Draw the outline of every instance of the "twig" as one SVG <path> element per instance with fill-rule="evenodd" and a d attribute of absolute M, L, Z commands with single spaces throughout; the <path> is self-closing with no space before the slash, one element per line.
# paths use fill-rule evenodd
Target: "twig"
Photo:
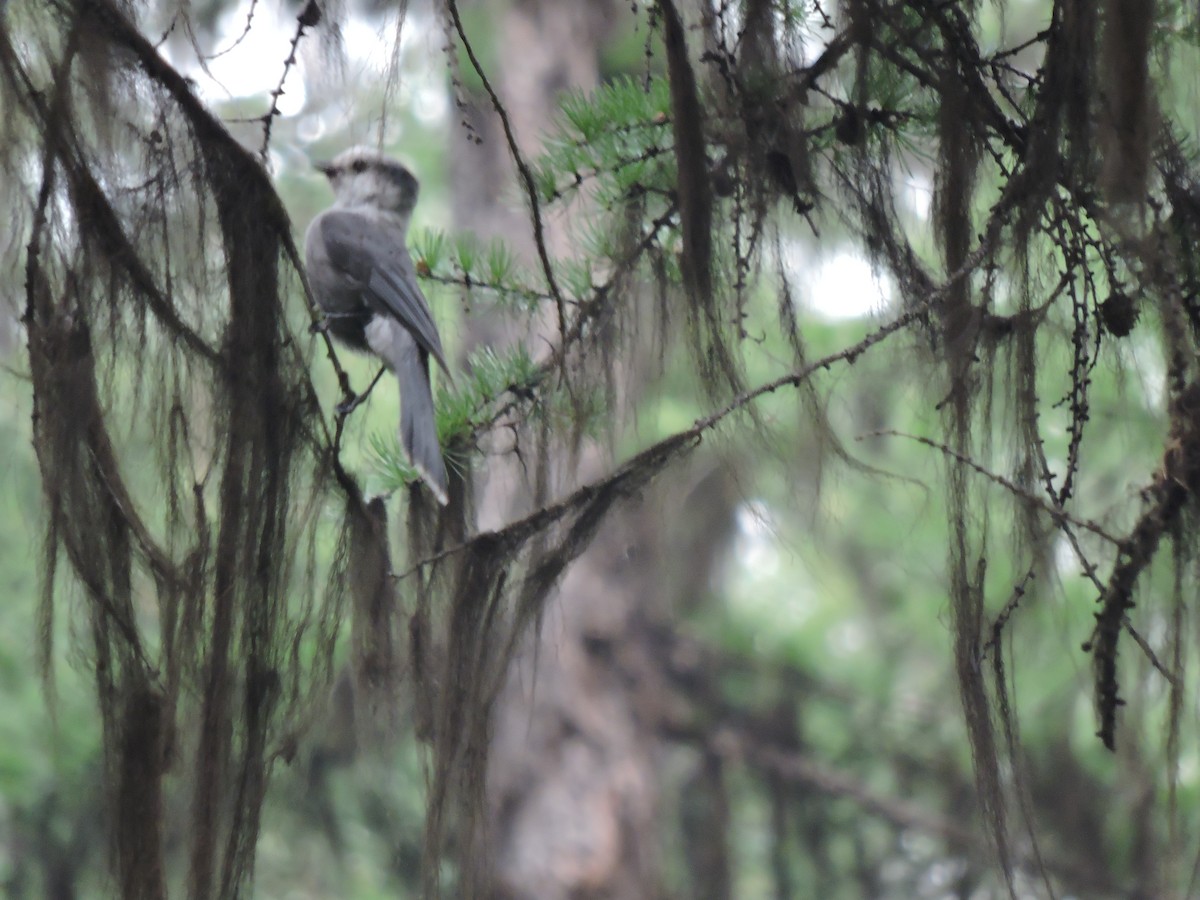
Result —
<path fill-rule="evenodd" d="M 1035 576 L 1035 570 L 1031 567 L 1014 587 L 1011 596 L 994 620 L 991 629 L 991 636 L 984 647 L 984 656 L 990 650 L 996 651 L 996 666 L 1002 666 L 1000 643 L 1003 631 L 1012 615 L 1018 607 L 1026 592 L 1028 584 Z M 1003 685 L 1003 677 L 998 677 L 998 685 Z M 1003 676 L 1001 671 L 998 676 Z"/>
<path fill-rule="evenodd" d="M 270 109 L 262 116 L 264 135 L 259 155 L 265 165 L 268 158 L 269 143 L 274 119 L 279 115 L 278 103 L 280 98 L 284 93 L 284 84 L 291 69 L 295 64 L 297 47 L 307 28 L 316 26 L 320 21 L 322 15 L 321 10 L 316 0 L 309 0 L 297 19 L 297 29 L 290 43 L 290 52 L 284 63 L 284 68 L 277 86 L 270 92 L 271 100 Z M 248 20 L 247 30 L 250 24 Z"/>
<path fill-rule="evenodd" d="M 228 46 L 206 57 L 204 62 L 210 62 L 222 57 L 237 48 L 245 39 L 249 34 L 251 30 L 254 16 L 257 10 L 258 0 L 251 0 L 247 13 L 244 27 L 242 33 Z"/>
<path fill-rule="evenodd" d="M 346 420 L 353 411 L 365 401 L 378 383 L 387 367 L 381 366 L 365 390 L 360 394 L 354 394 L 351 399 L 345 400 L 337 405 L 335 413 L 334 453 L 339 453 Z"/>
<path fill-rule="evenodd" d="M 1179 686 L 1179 681 L 1175 675 L 1167 669 L 1165 665 L 1160 661 L 1146 640 L 1133 626 L 1127 615 L 1122 623 L 1126 631 L 1133 639 L 1146 656 L 1151 665 L 1172 685 Z"/>
<path fill-rule="evenodd" d="M 560 334 L 566 335 L 566 305 L 564 297 L 557 283 L 546 242 L 540 203 L 533 173 L 520 151 L 511 122 L 506 110 L 483 69 L 465 32 L 459 13 L 456 0 L 447 0 L 447 9 L 450 14 L 457 33 L 472 65 L 490 99 L 503 127 L 507 144 L 521 178 L 530 205 L 535 244 L 549 290 L 555 301 Z"/>
<path fill-rule="evenodd" d="M 875 330 L 856 343 L 750 390 L 740 393 L 721 409 L 695 421 L 692 427 L 661 440 L 635 456 L 607 477 L 581 488 L 559 503 L 541 509 L 527 517 L 500 530 L 478 533 L 465 541 L 418 562 L 396 577 L 403 579 L 427 566 L 471 547 L 476 541 L 519 540 L 518 535 L 547 527 L 571 510 L 588 502 L 593 496 L 604 493 L 645 466 L 662 460 L 700 442 L 705 434 L 728 417 L 763 396 L 788 386 L 798 387 L 820 370 L 824 370 L 839 362 L 853 364 L 862 353 L 912 324 L 920 321 L 962 281 L 970 276 L 991 250 L 1001 231 L 1002 221 L 999 210 L 995 210 L 978 246 L 967 258 L 961 267 L 953 273 L 925 299 L 891 322 Z"/>
<path fill-rule="evenodd" d="M 324 324 L 324 314 L 314 296 L 307 278 L 299 250 L 290 233 L 286 232 L 281 235 L 285 255 L 300 277 L 302 289 L 309 309 L 312 331 L 320 334 L 325 346 L 327 356 L 336 376 L 342 396 L 340 406 L 347 407 L 346 414 L 358 405 L 355 401 L 359 395 L 354 391 L 347 373 L 341 363 L 334 344 Z M 349 484 L 349 477 L 339 462 L 340 447 L 345 415 L 337 415 L 334 432 L 331 436 L 323 419 L 321 420 L 338 480 L 344 484 Z M 312 402 L 319 408 L 311 380 L 307 380 Z M 369 393 L 379 378 L 379 373 L 364 394 Z"/>
<path fill-rule="evenodd" d="M 1049 503 L 1021 488 L 1005 477 L 989 470 L 945 444 L 936 440 L 891 429 L 885 429 L 859 436 L 859 440 L 868 437 L 898 437 L 910 439 L 936 450 L 966 466 L 1020 498 L 1036 505 L 1059 523 L 1065 522 L 1088 531 L 1115 545 L 1119 545 L 1121 541 L 1094 522 L 1073 516 L 1060 506 Z"/>
<path fill-rule="evenodd" d="M 740 394 L 719 410 L 695 421 L 691 427 L 659 441 L 632 458 L 607 477 L 584 486 L 565 498 L 497 531 L 481 532 L 465 541 L 418 562 L 396 577 L 403 579 L 424 567 L 467 549 L 476 541 L 520 540 L 520 535 L 534 532 L 551 524 L 575 508 L 583 505 L 593 496 L 605 493 L 619 482 L 655 460 L 670 456 L 700 442 L 705 434 L 731 415 L 761 397 L 787 386 L 799 386 L 814 374 L 839 362 L 851 363 L 866 350 L 919 319 L 933 302 L 932 298 L 911 311 L 873 332 L 855 344 L 764 384 Z"/>

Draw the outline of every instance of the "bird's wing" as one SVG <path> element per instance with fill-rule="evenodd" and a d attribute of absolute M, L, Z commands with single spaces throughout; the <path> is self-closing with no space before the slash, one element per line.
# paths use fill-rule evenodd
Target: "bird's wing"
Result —
<path fill-rule="evenodd" d="M 437 330 L 427 303 L 416 281 L 411 260 L 404 245 L 402 231 L 387 223 L 355 211 L 334 209 L 322 214 L 316 224 L 330 264 L 359 287 L 364 299 L 375 312 L 395 318 L 411 333 L 421 347 L 432 355 L 446 373 L 450 374 Z"/>

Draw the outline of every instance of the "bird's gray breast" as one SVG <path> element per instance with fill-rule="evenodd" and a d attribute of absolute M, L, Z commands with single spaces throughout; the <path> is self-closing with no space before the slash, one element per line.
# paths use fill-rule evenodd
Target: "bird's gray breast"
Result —
<path fill-rule="evenodd" d="M 309 282 L 316 301 L 326 314 L 327 326 L 334 337 L 360 350 L 370 350 L 364 330 L 374 314 L 365 294 L 374 264 L 371 249 L 377 242 L 370 233 L 374 224 L 368 218 L 333 209 L 318 215 L 309 226 L 305 240 L 305 253 Z"/>

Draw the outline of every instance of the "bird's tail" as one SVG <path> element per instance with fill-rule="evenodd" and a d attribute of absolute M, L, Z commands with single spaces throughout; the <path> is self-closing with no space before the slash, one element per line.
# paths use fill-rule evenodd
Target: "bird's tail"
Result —
<path fill-rule="evenodd" d="M 438 439 L 431 387 L 427 361 L 415 351 L 406 357 L 403 373 L 397 370 L 401 394 L 401 440 L 408 457 L 442 506 L 448 504 L 447 475 Z"/>
<path fill-rule="evenodd" d="M 414 339 L 397 323 L 389 323 L 387 339 L 380 340 L 384 336 L 368 328 L 368 341 L 377 354 L 383 357 L 399 381 L 401 408 L 400 438 L 408 459 L 443 507 L 448 502 L 447 475 L 438 439 L 427 356 L 421 352 Z"/>

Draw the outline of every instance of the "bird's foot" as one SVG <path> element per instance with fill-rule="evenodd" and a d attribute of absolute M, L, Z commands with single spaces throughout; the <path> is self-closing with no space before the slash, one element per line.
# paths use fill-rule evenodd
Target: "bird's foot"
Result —
<path fill-rule="evenodd" d="M 334 410 L 339 417 L 345 418 L 365 401 L 367 395 L 364 393 L 355 395 L 338 403 Z"/>

